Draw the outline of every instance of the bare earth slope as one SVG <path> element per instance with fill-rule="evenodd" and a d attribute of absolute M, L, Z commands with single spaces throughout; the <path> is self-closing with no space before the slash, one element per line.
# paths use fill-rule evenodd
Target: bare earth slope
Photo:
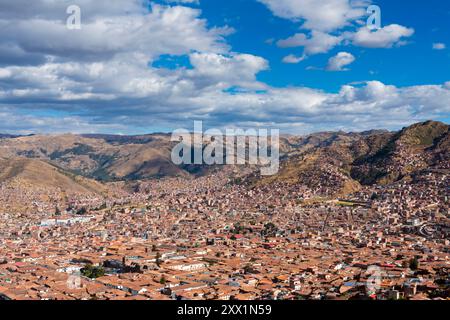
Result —
<path fill-rule="evenodd" d="M 10 185 L 18 185 L 23 187 L 27 186 L 31 188 L 39 188 L 60 189 L 66 193 L 87 194 L 101 194 L 107 190 L 101 183 L 82 177 L 74 175 L 46 162 L 33 159 L 17 158 L 0 160 L 0 183 Z"/>

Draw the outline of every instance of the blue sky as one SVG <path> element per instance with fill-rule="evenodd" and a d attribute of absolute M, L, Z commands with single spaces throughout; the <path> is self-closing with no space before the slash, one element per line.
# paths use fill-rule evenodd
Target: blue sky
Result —
<path fill-rule="evenodd" d="M 450 3 L 438 0 L 421 1 L 321 0 L 161 0 L 157 1 L 127 0 L 118 2 L 83 0 L 73 1 L 81 8 L 80 29 L 67 28 L 67 7 L 72 1 L 33 1 L 18 0 L 13 3 L 0 0 L 0 116 L 5 119 L 0 126 L 0 132 L 18 133 L 89 132 L 137 134 L 191 127 L 194 120 L 203 120 L 206 127 L 256 127 L 279 128 L 283 132 L 302 134 L 315 131 L 330 130 L 360 131 L 375 128 L 397 129 L 415 122 L 431 119 L 449 122 L 450 98 Z M 381 29 L 371 31 L 366 27 L 367 9 L 372 4 L 381 8 Z"/>
<path fill-rule="evenodd" d="M 342 85 L 353 82 L 375 80 L 399 86 L 407 86 L 423 84 L 439 84 L 449 81 L 450 69 L 450 50 L 432 50 L 432 44 L 450 40 L 450 4 L 441 0 L 431 0 L 426 2 L 417 0 L 408 1 L 407 5 L 403 0 L 374 1 L 382 10 L 382 25 L 398 24 L 413 28 L 416 32 L 407 45 L 391 49 L 371 49 L 342 46 L 338 46 L 326 54 L 314 56 L 308 61 L 295 65 L 282 63 L 283 57 L 291 53 L 301 54 L 303 48 L 289 49 L 278 48 L 275 44 L 268 44 L 267 41 L 287 38 L 299 29 L 298 23 L 274 16 L 265 5 L 257 1 L 247 0 L 205 1 L 192 7 L 201 7 L 202 16 L 208 20 L 210 26 L 227 25 L 237 30 L 226 39 L 234 51 L 249 53 L 263 57 L 270 61 L 270 70 L 261 72 L 257 78 L 273 86 L 306 86 L 331 91 L 338 91 Z M 335 73 L 313 70 L 306 70 L 308 66 L 320 67 L 326 65 L 328 58 L 342 50 L 348 51 L 359 59 L 352 65 L 351 72 Z"/>

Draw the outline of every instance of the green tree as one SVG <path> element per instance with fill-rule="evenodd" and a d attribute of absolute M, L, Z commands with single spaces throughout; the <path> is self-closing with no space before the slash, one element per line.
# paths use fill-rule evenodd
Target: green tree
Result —
<path fill-rule="evenodd" d="M 411 270 L 416 271 L 419 267 L 419 259 L 418 261 L 417 257 L 415 257 L 409 261 L 409 267 Z"/>
<path fill-rule="evenodd" d="M 80 208 L 76 213 L 78 215 L 85 215 L 87 213 L 87 209 L 84 207 Z"/>
<path fill-rule="evenodd" d="M 90 265 L 86 265 L 85 268 L 83 268 L 80 270 L 82 275 L 91 279 L 95 279 L 101 277 L 105 275 L 105 269 L 104 271 L 103 267 L 95 267 L 89 264 Z"/>

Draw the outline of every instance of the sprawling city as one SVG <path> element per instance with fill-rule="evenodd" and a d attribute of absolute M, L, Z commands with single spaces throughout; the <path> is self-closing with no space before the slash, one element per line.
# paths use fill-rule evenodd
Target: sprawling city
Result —
<path fill-rule="evenodd" d="M 427 122 L 406 129 L 399 133 L 328 134 L 311 143 L 312 137 L 282 139 L 289 156 L 283 162 L 278 175 L 262 178 L 252 166 L 213 168 L 197 177 L 182 176 L 103 183 L 80 180 L 57 167 L 45 168 L 43 160 L 15 158 L 2 161 L 0 248 L 0 297 L 7 299 L 193 299 L 248 300 L 316 299 L 445 299 L 449 297 L 450 222 L 449 217 L 450 175 L 449 126 L 436 122 Z M 74 141 L 96 144 L 98 139 L 76 137 L 36 137 L 6 138 L 0 141 L 1 153 L 24 151 L 30 140 L 40 139 L 50 149 L 72 141 L 76 147 L 60 151 L 56 161 L 70 165 L 75 163 L 82 164 L 96 157 L 94 148 Z M 152 148 L 151 144 L 162 145 L 164 138 L 152 137 L 157 140 L 143 145 L 130 144 L 127 157 L 138 157 Z M 387 141 L 387 145 L 371 155 L 349 160 L 352 148 L 354 154 L 363 153 L 375 139 Z M 420 145 L 420 140 L 414 140 L 421 132 L 437 134 L 439 143 L 432 146 Z M 351 176 L 361 180 L 375 178 L 377 183 L 362 185 Z M 157 168 L 160 174 L 171 172 L 164 164 Z M 34 181 L 35 175 L 45 177 L 47 184 Z M 368 165 L 375 173 L 362 174 Z M 147 174 L 148 167 L 132 174 Z M 128 168 L 114 168 L 118 173 Z M 64 188 L 54 186 L 57 180 Z M 313 146 L 327 143 L 329 147 Z"/>

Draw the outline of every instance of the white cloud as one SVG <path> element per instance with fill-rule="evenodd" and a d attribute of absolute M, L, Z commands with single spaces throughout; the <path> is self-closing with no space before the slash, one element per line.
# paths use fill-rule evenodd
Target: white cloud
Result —
<path fill-rule="evenodd" d="M 446 89 L 450 90 L 450 81 L 449 81 L 445 83 L 444 86 Z"/>
<path fill-rule="evenodd" d="M 122 16 L 110 9 L 116 16 L 96 16 L 92 19 L 88 18 L 103 7 L 97 3 L 105 3 L 109 1 L 95 1 L 96 5 L 87 2 L 82 8 L 82 30 L 67 30 L 65 21 L 61 21 L 50 11 L 48 17 L 27 17 L 19 20 L 12 18 L 0 19 L 0 29 L 9 31 L 3 33 L 0 39 L 0 55 L 3 47 L 12 45 L 18 49 L 8 54 L 13 55 L 20 50 L 25 52 L 29 55 L 41 55 L 44 60 L 50 55 L 57 59 L 63 60 L 69 58 L 73 60 L 103 60 L 110 59 L 119 54 L 139 52 L 148 56 L 149 60 L 156 58 L 161 54 L 188 54 L 193 51 L 203 51 L 224 53 L 229 49 L 222 37 L 232 31 L 228 28 L 216 29 L 218 28 L 207 29 L 206 20 L 199 18 L 201 10 L 180 6 L 167 7 L 153 4 L 151 13 L 145 14 L 140 7 L 133 11 L 133 7 L 124 6 Z M 2 56 L 0 60 L 12 58 Z"/>
<path fill-rule="evenodd" d="M 106 131 L 110 130 L 133 131 L 154 126 L 173 128 L 189 127 L 194 119 L 204 119 L 207 126 L 261 126 L 282 128 L 284 132 L 299 133 L 334 129 L 363 130 L 370 128 L 383 128 L 394 129 L 418 121 L 443 117 L 450 112 L 450 85 L 418 86 L 400 88 L 373 80 L 363 85 L 346 85 L 336 94 L 301 87 L 281 88 L 265 87 L 263 92 L 244 90 L 238 94 L 223 91 L 229 85 L 240 85 L 239 77 L 229 76 L 224 79 L 228 84 L 211 79 L 243 67 L 251 69 L 244 75 L 250 77 L 244 83 L 251 81 L 250 74 L 265 65 L 253 58 L 231 57 L 199 57 L 198 70 L 176 70 L 162 76 L 155 70 L 142 71 L 138 78 L 138 71 L 117 68 L 110 71 L 98 66 L 84 64 L 85 68 L 78 64 L 36 70 L 28 67 L 21 71 L 22 76 L 16 73 L 16 79 L 25 78 L 27 74 L 34 74 L 36 83 L 41 79 L 40 88 L 30 84 L 23 89 L 18 88 L 10 92 L 0 91 L 0 101 L 9 103 L 9 113 L 4 115 L 10 122 L 2 124 L 2 130 L 17 131 L 33 128 L 44 131 Z M 57 118 L 34 116 L 32 111 L 40 104 L 46 104 L 43 110 L 76 111 L 77 115 L 61 116 L 64 121 L 56 125 Z M 220 70 L 211 74 L 207 65 L 217 65 Z M 18 120 L 21 113 L 27 113 L 26 121 Z M 201 86 L 202 82 L 215 85 Z M 73 125 L 68 119 L 76 119 Z"/>
<path fill-rule="evenodd" d="M 434 50 L 442 50 L 446 49 L 446 45 L 443 43 L 433 43 L 433 46 L 432 46 Z"/>
<path fill-rule="evenodd" d="M 192 79 L 204 83 L 218 85 L 224 89 L 233 86 L 242 86 L 248 88 L 260 88 L 264 85 L 256 83 L 256 74 L 268 68 L 268 62 L 263 58 L 247 54 L 235 54 L 230 56 L 226 56 L 218 54 L 208 53 L 194 53 L 190 55 L 190 61 L 194 69 L 187 72 L 187 75 Z"/>
<path fill-rule="evenodd" d="M 92 119 L 76 116 L 60 116 L 56 117 L 46 116 L 38 116 L 26 113 L 19 112 L 14 108 L 2 106 L 0 104 L 0 118 L 9 120 L 8 122 L 3 124 L 1 127 L 2 132 L 19 134 L 48 133 L 68 133 L 66 132 L 85 134 L 85 133 L 110 132 L 115 132 L 126 131 L 129 129 L 125 123 L 98 123 L 93 125 Z"/>
<path fill-rule="evenodd" d="M 315 0 L 258 0 L 264 4 L 277 16 L 283 18 L 303 21 L 302 27 L 306 29 L 328 32 L 339 29 L 349 24 L 354 20 L 361 17 L 365 14 L 365 9 L 363 5 L 364 1 L 360 2 L 347 0 L 323 0 L 319 1 Z"/>
<path fill-rule="evenodd" d="M 340 52 L 335 56 L 330 58 L 326 69 L 329 71 L 346 71 L 347 69 L 343 68 L 349 65 L 355 61 L 355 57 L 350 53 L 344 52 Z"/>
<path fill-rule="evenodd" d="M 286 39 L 278 40 L 278 45 L 283 48 L 298 47 L 305 47 L 304 54 L 311 55 L 328 52 L 336 46 L 353 44 L 357 46 L 369 48 L 389 48 L 405 44 L 404 39 L 410 37 L 414 34 L 414 30 L 400 25 L 394 24 L 385 27 L 378 30 L 372 31 L 365 26 L 365 20 L 368 16 L 367 9 L 372 2 L 371 0 L 363 0 L 357 1 L 343 0 L 258 0 L 269 8 L 275 16 L 291 20 L 295 23 L 299 23 L 301 28 L 307 31 L 298 33 Z"/>
<path fill-rule="evenodd" d="M 196 4 L 196 5 L 200 4 L 200 0 L 166 0 L 165 2 L 169 3 L 173 3 L 190 4 Z"/>
<path fill-rule="evenodd" d="M 0 67 L 0 79 L 5 78 L 9 78 L 12 74 L 12 72 L 6 69 L 1 69 Z"/>
<path fill-rule="evenodd" d="M 310 38 L 306 34 L 298 33 L 291 37 L 283 40 L 278 41 L 277 46 L 284 48 L 301 47 L 300 46 L 304 47 L 304 53 L 308 55 L 312 55 L 322 53 L 326 53 L 337 45 L 342 41 L 342 37 L 335 36 L 319 31 L 312 31 Z"/>
<path fill-rule="evenodd" d="M 285 57 L 284 57 L 282 61 L 285 63 L 292 64 L 296 64 L 301 62 L 305 60 L 306 56 L 304 55 L 300 56 L 296 56 L 291 54 Z"/>
<path fill-rule="evenodd" d="M 393 24 L 377 30 L 371 30 L 366 27 L 362 27 L 355 33 L 350 35 L 351 41 L 352 39 L 354 45 L 369 48 L 390 48 L 396 45 L 402 44 L 401 40 L 405 38 L 411 37 L 414 33 L 414 29 L 404 27 L 404 26 Z"/>

